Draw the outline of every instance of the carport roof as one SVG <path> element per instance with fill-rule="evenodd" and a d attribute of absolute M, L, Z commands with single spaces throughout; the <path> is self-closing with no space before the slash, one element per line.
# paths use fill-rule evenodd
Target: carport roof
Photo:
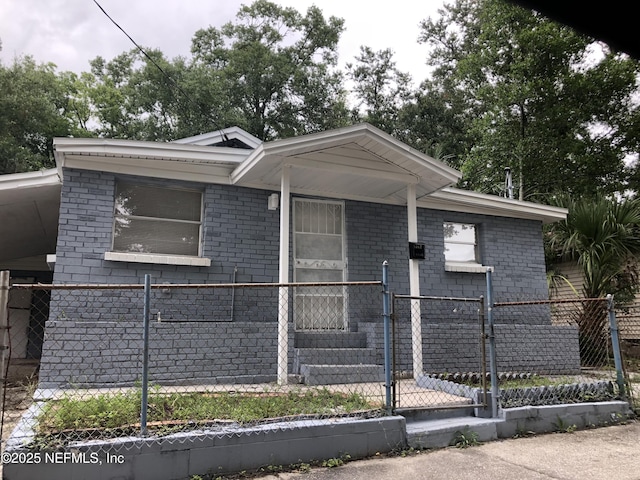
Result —
<path fill-rule="evenodd" d="M 0 175 L 0 222 L 2 226 L 0 238 L 0 261 L 4 261 L 46 254 L 55 252 L 60 201 L 61 183 L 56 169 L 8 175 Z"/>

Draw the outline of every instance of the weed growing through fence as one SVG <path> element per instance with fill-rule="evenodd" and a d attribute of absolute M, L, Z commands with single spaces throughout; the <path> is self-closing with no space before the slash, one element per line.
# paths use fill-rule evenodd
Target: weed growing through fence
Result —
<path fill-rule="evenodd" d="M 380 405 L 374 405 L 358 394 L 332 393 L 327 388 L 285 392 L 239 393 L 228 392 L 190 393 L 163 393 L 156 387 L 149 396 L 148 422 L 150 430 L 155 429 L 159 433 L 168 433 L 175 430 L 170 427 L 186 423 L 200 425 L 208 422 L 223 421 L 245 424 L 276 418 L 300 415 L 317 415 L 326 416 L 378 409 Z M 141 395 L 139 389 L 125 393 L 96 395 L 90 398 L 80 399 L 70 396 L 48 403 L 39 418 L 37 434 L 46 436 L 62 432 L 75 431 L 82 437 L 82 431 L 90 431 L 95 436 L 94 430 L 106 430 L 98 436 L 102 438 L 122 435 L 122 430 L 133 430 L 139 426 Z M 116 428 L 117 432 L 106 432 Z"/>

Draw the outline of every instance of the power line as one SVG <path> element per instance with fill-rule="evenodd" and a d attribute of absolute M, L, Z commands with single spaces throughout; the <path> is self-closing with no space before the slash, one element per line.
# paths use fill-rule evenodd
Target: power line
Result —
<path fill-rule="evenodd" d="M 120 30 L 124 33 L 124 34 L 136 47 L 163 75 L 174 87 L 180 91 L 185 98 L 199 109 L 203 110 L 203 112 L 220 132 L 222 137 L 225 142 L 229 142 L 229 138 L 227 136 L 214 119 L 210 116 L 208 112 L 204 112 L 202 105 L 196 103 L 180 86 L 171 76 L 167 74 L 161 66 L 126 32 L 104 9 L 98 2 L 97 0 L 93 0 L 96 5 L 111 22 Z"/>

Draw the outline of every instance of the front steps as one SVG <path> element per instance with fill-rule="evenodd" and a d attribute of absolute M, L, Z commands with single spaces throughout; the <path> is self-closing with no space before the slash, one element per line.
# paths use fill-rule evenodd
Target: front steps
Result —
<path fill-rule="evenodd" d="M 425 449 L 440 448 L 459 444 L 459 446 L 471 446 L 480 442 L 498 440 L 498 425 L 503 419 L 487 419 L 468 416 L 460 417 L 442 418 L 434 420 L 422 420 L 407 422 L 406 429 L 408 446 L 417 449 Z"/>
<path fill-rule="evenodd" d="M 366 334 L 361 332 L 296 332 L 294 348 L 294 371 L 303 377 L 303 382 L 308 385 L 322 385 L 352 383 L 377 382 L 384 381 L 384 371 L 383 366 L 376 364 L 376 350 L 367 347 Z"/>

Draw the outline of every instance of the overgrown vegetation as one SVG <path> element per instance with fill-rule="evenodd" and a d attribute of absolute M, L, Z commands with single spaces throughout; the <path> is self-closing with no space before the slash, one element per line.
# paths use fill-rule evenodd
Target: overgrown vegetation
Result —
<path fill-rule="evenodd" d="M 148 422 L 149 431 L 158 434 L 164 434 L 176 431 L 220 423 L 245 425 L 277 418 L 305 415 L 322 416 L 339 415 L 357 412 L 377 410 L 381 405 L 371 403 L 359 394 L 333 393 L 326 389 L 319 389 L 284 392 L 234 393 L 227 392 L 213 393 L 162 393 L 158 388 L 149 395 Z M 47 443 L 51 440 L 67 438 L 110 438 L 128 432 L 132 434 L 139 432 L 141 392 L 137 390 L 124 393 L 105 394 L 79 399 L 71 396 L 47 403 L 39 417 L 37 429 L 37 442 Z"/>

